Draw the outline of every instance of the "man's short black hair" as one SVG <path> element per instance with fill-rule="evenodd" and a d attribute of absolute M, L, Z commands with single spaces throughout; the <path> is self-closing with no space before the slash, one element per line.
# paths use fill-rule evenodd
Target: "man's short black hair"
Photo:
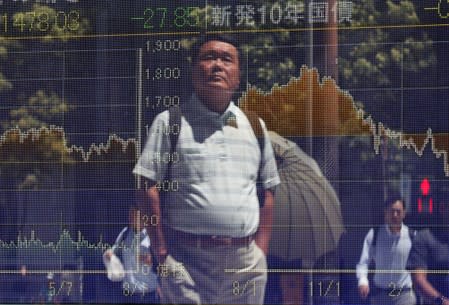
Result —
<path fill-rule="evenodd" d="M 199 52 L 201 47 L 205 44 L 210 41 L 219 41 L 227 43 L 232 45 L 237 49 L 238 55 L 239 63 L 241 63 L 241 54 L 238 40 L 235 36 L 228 34 L 213 33 L 209 34 L 202 34 L 199 38 L 193 45 L 191 49 L 192 61 L 192 63 L 196 63 L 198 59 Z"/>
<path fill-rule="evenodd" d="M 405 202 L 405 201 L 402 196 L 398 193 L 393 193 L 395 194 L 391 194 L 385 201 L 384 204 L 384 208 L 386 209 L 390 207 L 392 205 L 397 201 L 400 201 L 402 204 L 404 210 L 406 209 Z"/>

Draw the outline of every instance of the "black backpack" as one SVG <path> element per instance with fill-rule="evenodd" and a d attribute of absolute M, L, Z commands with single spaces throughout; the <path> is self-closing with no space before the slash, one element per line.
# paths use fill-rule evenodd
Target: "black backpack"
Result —
<path fill-rule="evenodd" d="M 261 175 L 261 166 L 263 158 L 263 154 L 265 145 L 265 139 L 262 126 L 259 119 L 258 115 L 254 112 L 250 111 L 243 111 L 248 119 L 255 134 L 258 142 L 261 153 L 261 162 L 259 165 L 257 181 L 257 193 L 259 201 L 259 206 L 263 208 L 264 202 L 264 191 L 260 175 Z M 170 156 L 174 156 L 173 155 L 175 151 L 181 129 L 181 119 L 182 115 L 180 107 L 175 106 L 168 108 L 169 114 L 169 130 L 172 130 L 172 126 L 178 126 L 178 128 L 173 128 L 173 132 L 169 132 L 170 138 Z M 169 158 L 167 165 L 167 173 L 166 180 L 171 181 L 171 170 L 172 162 L 173 158 Z"/>

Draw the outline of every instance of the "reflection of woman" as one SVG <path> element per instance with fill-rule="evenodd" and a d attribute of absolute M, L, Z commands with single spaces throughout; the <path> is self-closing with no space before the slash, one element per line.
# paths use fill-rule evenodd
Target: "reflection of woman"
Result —
<path fill-rule="evenodd" d="M 302 273 L 280 273 L 274 272 L 268 274 L 268 280 L 264 303 L 267 304 L 288 304 L 303 305 L 303 291 L 304 281 Z M 302 264 L 301 259 L 289 261 L 270 255 L 267 259 L 269 269 L 302 269 Z"/>
<path fill-rule="evenodd" d="M 152 258 L 150 250 L 150 240 L 141 218 L 140 210 L 136 207 L 132 206 L 129 212 L 129 226 L 124 228 L 118 236 L 112 248 L 106 250 L 103 255 L 105 259 L 110 260 L 112 256 L 118 253 L 122 260 L 125 271 L 125 277 L 122 283 L 122 294 L 121 301 L 124 303 L 131 303 L 154 304 L 158 303 L 158 298 L 157 294 L 158 288 L 158 283 L 157 276 L 152 269 Z"/>
<path fill-rule="evenodd" d="M 407 268 L 413 271 L 412 276 L 415 287 L 425 298 L 431 301 L 431 304 L 438 304 L 449 305 L 449 275 L 447 272 L 449 269 L 449 210 L 444 208 L 444 212 L 438 216 L 437 225 L 431 228 L 420 231 L 414 240 L 407 264 Z"/>

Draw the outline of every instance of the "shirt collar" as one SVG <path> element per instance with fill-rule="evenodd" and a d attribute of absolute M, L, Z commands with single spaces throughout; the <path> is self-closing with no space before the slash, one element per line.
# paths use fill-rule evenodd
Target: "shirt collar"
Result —
<path fill-rule="evenodd" d="M 387 232 L 389 236 L 394 236 L 399 237 L 403 235 L 404 229 L 404 225 L 405 224 L 401 223 L 401 228 L 399 232 L 399 234 L 396 234 L 392 232 L 391 231 L 389 227 L 389 225 L 385 224 L 385 227 Z"/>
<path fill-rule="evenodd" d="M 232 102 L 231 100 L 223 114 L 221 114 L 212 111 L 203 104 L 199 99 L 196 94 L 193 94 L 190 100 L 190 102 L 188 108 L 195 116 L 200 117 L 202 118 L 207 117 L 214 119 L 223 121 L 226 118 L 230 116 L 230 113 L 236 117 L 237 113 L 236 109 L 239 108 L 234 104 L 233 100 Z"/>
<path fill-rule="evenodd" d="M 230 100 L 230 102 L 228 106 L 224 112 L 221 116 L 222 117 L 230 116 L 229 115 L 229 113 L 232 113 L 235 117 L 236 113 L 235 108 L 237 108 L 232 100 L 231 102 Z"/>

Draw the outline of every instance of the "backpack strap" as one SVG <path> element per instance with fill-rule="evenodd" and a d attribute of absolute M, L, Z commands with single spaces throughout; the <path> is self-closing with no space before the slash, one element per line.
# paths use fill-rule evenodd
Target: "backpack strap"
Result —
<path fill-rule="evenodd" d="M 166 180 L 171 180 L 171 169 L 173 161 L 173 155 L 176 150 L 176 148 L 181 130 L 181 118 L 182 114 L 179 106 L 173 106 L 168 109 L 169 113 L 169 126 L 170 148 L 170 156 L 169 161 L 167 164 Z M 178 128 L 174 128 L 175 125 Z"/>
<path fill-rule="evenodd" d="M 372 247 L 375 247 L 377 243 L 377 240 L 380 227 L 378 226 L 373 228 L 374 230 L 374 234 L 372 243 Z M 417 233 L 417 231 L 411 228 L 408 228 L 408 231 L 410 239 L 413 243 L 413 241 Z"/>
<path fill-rule="evenodd" d="M 171 170 L 173 162 L 173 154 L 175 153 L 177 144 L 181 130 L 181 118 L 182 114 L 180 108 L 177 106 L 173 106 L 168 109 L 169 114 L 168 129 L 170 144 L 170 156 L 167 164 L 165 176 L 163 179 L 166 181 L 171 181 L 172 177 L 172 172 Z M 160 200 L 161 203 L 166 202 L 167 192 L 159 192 Z M 161 204 L 161 209 L 164 210 L 166 205 L 167 204 Z M 174 126 L 178 126 L 175 129 Z"/>
<path fill-rule="evenodd" d="M 414 240 L 417 234 L 417 230 L 415 230 L 409 227 L 408 229 L 409 233 L 409 236 L 412 243 L 413 243 Z"/>
<path fill-rule="evenodd" d="M 373 228 L 374 232 L 372 243 L 372 245 L 371 243 L 372 247 L 375 247 L 377 243 L 378 235 L 380 228 L 380 226 L 377 226 Z"/>
<path fill-rule="evenodd" d="M 264 148 L 265 144 L 265 139 L 262 126 L 258 116 L 255 112 L 251 111 L 243 111 L 245 115 L 246 115 L 255 134 L 257 139 L 262 156 L 263 157 Z"/>
<path fill-rule="evenodd" d="M 120 244 L 122 243 L 128 233 L 129 229 L 129 227 L 127 226 L 125 227 L 124 227 L 117 237 L 112 247 L 111 248 L 115 255 L 116 254 L 117 256 L 121 256 L 121 254 L 122 248 Z"/>
<path fill-rule="evenodd" d="M 259 201 L 259 207 L 263 207 L 265 199 L 265 195 L 263 187 L 263 183 L 261 179 L 261 171 L 264 153 L 265 141 L 265 137 L 263 132 L 263 128 L 258 115 L 252 111 L 242 110 L 248 119 L 253 130 L 256 136 L 261 154 L 261 158 L 260 163 L 258 168 L 257 183 L 257 193 Z"/>

